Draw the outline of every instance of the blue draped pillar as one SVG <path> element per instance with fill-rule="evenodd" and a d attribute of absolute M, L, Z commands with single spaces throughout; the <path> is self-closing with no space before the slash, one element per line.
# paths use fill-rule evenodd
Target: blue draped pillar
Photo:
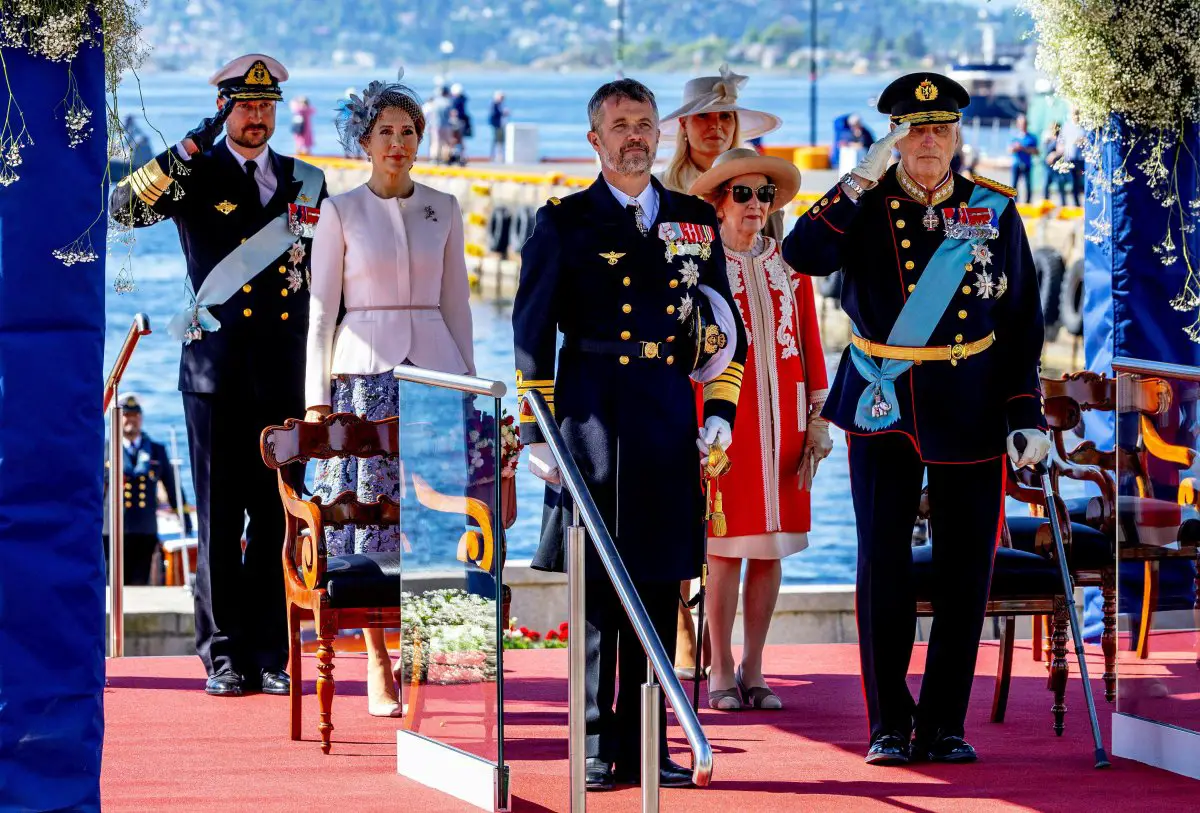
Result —
<path fill-rule="evenodd" d="M 101 545 L 103 438 L 101 407 L 103 380 L 105 217 L 102 184 L 107 161 L 105 138 L 104 57 L 94 46 L 81 52 L 72 65 L 83 101 L 93 112 L 93 134 L 81 144 L 70 149 L 60 105 L 67 89 L 67 66 L 4 48 L 8 78 L 34 144 L 23 149 L 18 182 L 0 189 L 0 809 L 98 811 L 103 722 L 102 699 L 105 671 L 105 566 Z M 72 243 L 95 221 L 90 234 L 97 259 L 65 267 L 51 252 Z"/>

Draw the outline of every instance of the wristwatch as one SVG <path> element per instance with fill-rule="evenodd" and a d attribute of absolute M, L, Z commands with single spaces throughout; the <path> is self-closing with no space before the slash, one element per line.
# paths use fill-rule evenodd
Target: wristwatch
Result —
<path fill-rule="evenodd" d="M 843 175 L 838 182 L 845 185 L 854 192 L 856 198 L 862 196 L 865 192 L 864 188 L 853 177 L 852 173 L 848 172 Z"/>

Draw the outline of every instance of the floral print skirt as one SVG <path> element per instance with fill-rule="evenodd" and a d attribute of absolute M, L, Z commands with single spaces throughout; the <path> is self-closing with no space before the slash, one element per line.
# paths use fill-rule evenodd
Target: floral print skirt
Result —
<path fill-rule="evenodd" d="M 316 468 L 314 494 L 327 503 L 346 491 L 355 491 L 360 502 L 376 501 L 381 495 L 399 501 L 398 461 L 376 457 L 367 459 L 340 458 L 318 461 Z M 391 370 L 377 374 L 345 374 L 336 376 L 332 383 L 332 411 L 353 413 L 369 420 L 380 420 L 398 416 L 398 389 Z M 338 556 L 352 553 L 393 552 L 400 551 L 402 535 L 399 527 L 385 528 L 348 526 L 325 531 L 328 556 Z"/>

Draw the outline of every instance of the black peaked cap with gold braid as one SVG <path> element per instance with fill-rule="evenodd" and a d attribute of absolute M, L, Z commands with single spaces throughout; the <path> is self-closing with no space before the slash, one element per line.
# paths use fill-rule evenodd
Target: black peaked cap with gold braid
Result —
<path fill-rule="evenodd" d="M 960 121 L 962 111 L 971 101 L 969 93 L 957 82 L 941 74 L 924 72 L 908 74 L 893 81 L 880 95 L 877 106 L 878 111 L 889 115 L 892 122 L 897 125 L 906 123 L 916 126 Z"/>

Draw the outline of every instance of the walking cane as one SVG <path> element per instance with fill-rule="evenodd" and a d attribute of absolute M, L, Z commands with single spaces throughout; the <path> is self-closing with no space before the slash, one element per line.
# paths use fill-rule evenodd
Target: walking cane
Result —
<path fill-rule="evenodd" d="M 1103 746 L 1096 708 L 1087 668 L 1076 604 L 1074 598 L 1074 588 L 1067 564 L 1064 544 L 1057 507 L 1057 499 L 1054 494 L 1048 469 L 1043 462 L 1033 465 L 1034 472 L 1039 475 L 1045 499 L 1069 616 L 1071 629 L 1090 720 L 1095 749 L 1096 768 L 1108 768 L 1111 764 Z M 1012 440 L 1017 453 L 1022 455 L 1027 445 L 1025 437 L 1018 433 Z"/>
<path fill-rule="evenodd" d="M 698 712 L 700 685 L 703 669 L 703 648 L 705 628 L 704 620 L 707 574 L 707 544 L 710 520 L 713 534 L 719 537 L 725 536 L 727 529 L 719 486 L 719 477 L 728 472 L 731 464 L 723 449 L 716 443 L 710 447 L 703 473 L 706 491 L 706 505 L 703 540 L 703 556 L 699 590 L 696 596 L 687 604 L 689 608 L 698 604 L 696 665 L 693 678 L 693 703 L 694 711 Z"/>

